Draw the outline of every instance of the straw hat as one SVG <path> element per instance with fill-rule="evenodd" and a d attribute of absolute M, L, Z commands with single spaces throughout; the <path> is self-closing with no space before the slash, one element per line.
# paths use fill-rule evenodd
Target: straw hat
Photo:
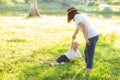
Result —
<path fill-rule="evenodd" d="M 71 5 L 66 8 L 66 9 L 69 14 L 71 11 L 78 10 L 73 6 Z"/>

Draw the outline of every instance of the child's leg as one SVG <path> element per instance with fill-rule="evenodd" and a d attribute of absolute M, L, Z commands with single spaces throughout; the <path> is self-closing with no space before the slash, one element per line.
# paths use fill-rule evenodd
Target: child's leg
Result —
<path fill-rule="evenodd" d="M 56 62 L 60 63 L 64 61 L 64 55 L 62 55 L 56 59 Z"/>
<path fill-rule="evenodd" d="M 63 63 L 59 63 L 61 64 L 65 64 L 65 62 L 61 62 Z"/>
<path fill-rule="evenodd" d="M 67 57 L 66 55 L 62 55 L 55 60 L 59 63 L 66 62 L 70 62 L 70 61 Z"/>
<path fill-rule="evenodd" d="M 48 64 L 54 62 L 52 61 L 40 61 L 40 64 Z"/>
<path fill-rule="evenodd" d="M 60 65 L 61 63 L 64 64 L 61 62 L 64 62 L 64 55 L 62 55 L 55 60 L 57 61 L 40 61 L 40 64 L 45 64 L 56 65 Z"/>
<path fill-rule="evenodd" d="M 52 66 L 53 66 L 65 64 L 65 62 L 58 63 L 57 61 L 49 64 Z"/>
<path fill-rule="evenodd" d="M 54 62 L 49 63 L 50 66 L 59 65 L 61 64 L 56 61 Z"/>

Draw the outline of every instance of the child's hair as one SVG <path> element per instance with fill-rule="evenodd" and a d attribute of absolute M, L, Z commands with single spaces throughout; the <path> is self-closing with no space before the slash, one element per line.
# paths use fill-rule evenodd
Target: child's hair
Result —
<path fill-rule="evenodd" d="M 76 41 L 74 41 L 73 44 L 80 44 Z"/>
<path fill-rule="evenodd" d="M 78 45 L 80 44 L 76 41 L 72 41 L 72 43 L 71 47 L 73 47 L 74 44 L 78 44 Z"/>

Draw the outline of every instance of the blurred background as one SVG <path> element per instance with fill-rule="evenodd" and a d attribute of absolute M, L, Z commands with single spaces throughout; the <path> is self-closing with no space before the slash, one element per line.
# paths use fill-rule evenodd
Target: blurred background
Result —
<path fill-rule="evenodd" d="M 30 0 L 32 1 L 28 0 L 0 0 L 0 16 L 20 16 L 27 17 L 30 12 L 31 6 L 30 4 L 35 3 L 33 2 L 37 3 L 36 5 L 36 9 L 38 9 L 38 13 L 41 15 L 52 15 L 56 16 L 57 15 L 66 16 L 66 10 L 65 10 L 67 6 L 72 5 L 74 5 L 81 13 L 86 15 L 93 19 L 93 22 L 95 18 L 99 20 L 95 20 L 96 21 L 95 25 L 98 26 L 104 26 L 108 28 L 109 25 L 109 31 L 110 33 L 111 31 L 111 30 L 115 32 L 116 32 L 116 29 L 119 33 L 118 29 L 118 25 L 115 25 L 116 23 L 119 24 L 120 14 L 120 1 L 118 0 Z M 111 25 L 112 28 L 110 28 Z M 105 32 L 107 31 L 105 30 L 104 30 Z M 113 27 L 114 24 L 114 29 Z M 108 29 L 107 30 L 108 32 Z"/>
<path fill-rule="evenodd" d="M 118 14 L 119 16 L 120 12 L 120 1 L 118 0 L 35 0 L 33 1 L 37 1 L 38 7 L 40 14 L 53 14 L 58 15 L 56 14 L 63 15 L 64 15 L 66 7 L 66 6 L 71 5 L 73 5 L 77 7 L 81 12 L 89 13 L 90 15 L 90 13 L 109 14 L 116 14 L 116 15 Z M 28 12 L 29 12 L 30 6 L 30 0 L 0 0 L 0 15 L 21 15 L 17 13 L 19 13 L 24 14 Z M 112 17 L 112 15 L 106 15 L 106 17 Z"/>

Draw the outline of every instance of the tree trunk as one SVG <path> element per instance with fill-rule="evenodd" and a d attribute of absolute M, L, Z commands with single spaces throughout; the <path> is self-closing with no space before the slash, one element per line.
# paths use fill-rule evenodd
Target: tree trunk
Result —
<path fill-rule="evenodd" d="M 28 0 L 25 0 L 25 3 L 28 3 Z"/>
<path fill-rule="evenodd" d="M 30 3 L 30 11 L 28 17 L 40 17 L 39 13 L 38 12 L 37 0 L 31 0 Z"/>

